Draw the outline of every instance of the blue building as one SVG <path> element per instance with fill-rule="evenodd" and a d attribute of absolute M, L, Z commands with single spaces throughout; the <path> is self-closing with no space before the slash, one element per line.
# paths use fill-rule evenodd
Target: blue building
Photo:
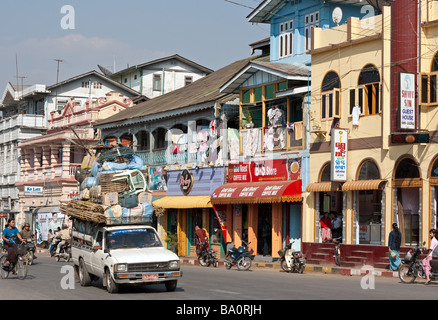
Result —
<path fill-rule="evenodd" d="M 270 24 L 270 60 L 273 62 L 310 65 L 311 57 L 307 53 L 311 48 L 311 32 L 312 28 L 317 27 L 324 29 L 331 28 L 347 22 L 348 17 L 363 17 L 366 15 L 374 14 L 374 9 L 365 1 L 355 0 L 264 0 L 247 18 L 250 23 L 257 23 Z"/>
<path fill-rule="evenodd" d="M 283 248 L 285 242 L 295 241 L 294 248 L 299 250 L 301 246 L 302 227 L 304 219 L 302 194 L 309 182 L 310 162 L 309 152 L 310 120 L 311 115 L 308 103 L 310 97 L 312 33 L 313 27 L 330 28 L 345 23 L 350 16 L 363 17 L 374 14 L 374 9 L 365 1 L 335 0 L 265 0 L 247 16 L 247 20 L 252 23 L 270 24 L 270 37 L 251 45 L 254 52 L 260 50 L 266 55 L 265 59 L 251 60 L 242 68 L 219 90 L 223 93 L 238 94 L 240 98 L 238 120 L 235 124 L 235 128 L 239 132 L 234 141 L 228 138 L 228 148 L 235 151 L 229 154 L 228 183 L 216 190 L 212 197 L 212 205 L 222 206 L 227 215 L 227 227 L 235 244 L 239 245 L 240 240 L 248 240 L 257 254 L 278 257 L 277 251 Z M 266 223 L 271 229 L 270 235 L 264 236 Z M 277 188 L 275 195 L 269 189 Z"/>

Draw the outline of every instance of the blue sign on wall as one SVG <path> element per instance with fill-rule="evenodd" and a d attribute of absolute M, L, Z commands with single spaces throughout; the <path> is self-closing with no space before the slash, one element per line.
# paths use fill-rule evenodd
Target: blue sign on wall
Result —
<path fill-rule="evenodd" d="M 210 196 L 216 189 L 224 184 L 224 167 L 207 167 L 209 168 L 188 169 L 193 177 L 193 185 L 188 195 L 187 196 Z M 168 179 L 167 184 L 167 196 L 186 196 L 181 189 L 180 185 L 181 177 L 183 170 L 178 170 L 176 171 L 168 171 L 167 173 Z"/>

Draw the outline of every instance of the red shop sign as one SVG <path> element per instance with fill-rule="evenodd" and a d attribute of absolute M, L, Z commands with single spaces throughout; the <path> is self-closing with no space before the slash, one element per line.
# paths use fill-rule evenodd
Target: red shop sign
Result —
<path fill-rule="evenodd" d="M 301 175 L 301 158 L 295 159 L 280 159 L 261 161 L 256 161 L 248 163 L 230 164 L 228 172 L 228 183 L 245 182 L 281 181 L 290 180 L 299 180 Z"/>

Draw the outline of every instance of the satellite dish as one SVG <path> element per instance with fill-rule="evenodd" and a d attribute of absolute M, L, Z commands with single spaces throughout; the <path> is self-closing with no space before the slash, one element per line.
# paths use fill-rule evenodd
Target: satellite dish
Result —
<path fill-rule="evenodd" d="M 333 22 L 339 25 L 342 19 L 343 15 L 342 9 L 340 7 L 336 7 L 333 11 L 332 16 Z"/>

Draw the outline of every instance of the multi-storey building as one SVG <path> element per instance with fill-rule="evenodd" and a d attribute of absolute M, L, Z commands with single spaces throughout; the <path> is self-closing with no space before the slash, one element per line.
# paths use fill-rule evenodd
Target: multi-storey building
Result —
<path fill-rule="evenodd" d="M 333 212 L 342 217 L 342 239 L 344 243 L 344 265 L 366 262 L 381 267 L 388 265 L 387 252 L 388 237 L 393 223 L 397 223 L 402 233 L 402 246 L 413 246 L 429 240 L 429 229 L 437 227 L 436 221 L 438 149 L 435 143 L 438 122 L 435 117 L 437 102 L 436 95 L 437 53 L 438 7 L 435 1 L 419 1 L 397 0 L 382 8 L 382 14 L 362 20 L 351 18 L 348 23 L 329 30 L 314 29 L 311 52 L 312 62 L 311 146 L 310 151 L 311 166 L 306 205 L 306 228 L 303 235 L 309 254 L 321 248 L 320 218 L 324 212 Z M 360 252 L 367 253 L 360 262 L 351 258 Z"/>
<path fill-rule="evenodd" d="M 238 245 L 244 240 L 251 242 L 251 246 L 257 254 L 275 258 L 286 242 L 294 241 L 294 249 L 300 250 L 304 225 L 306 216 L 303 210 L 305 201 L 302 196 L 309 181 L 310 160 L 309 155 L 309 125 L 311 117 L 309 113 L 309 97 L 312 93 L 311 87 L 314 71 L 311 72 L 311 35 L 314 28 L 330 29 L 344 23 L 351 16 L 363 17 L 359 1 L 295 1 L 265 0 L 246 17 L 250 23 L 264 23 L 270 25 L 270 56 L 268 61 L 250 61 L 241 69 L 221 88 L 221 92 L 239 95 L 239 121 L 237 126 L 240 133 L 237 140 L 237 155 L 229 165 L 228 182 L 213 194 L 212 203 L 226 212 L 228 233 L 227 239 Z M 254 49 L 266 48 L 267 39 L 253 45 Z M 342 11 L 342 16 L 335 14 Z"/>
<path fill-rule="evenodd" d="M 2 227 L 7 219 L 12 215 L 19 212 L 19 197 L 18 190 L 15 185 L 20 179 L 21 165 L 20 161 L 21 157 L 20 148 L 21 141 L 33 137 L 40 136 L 46 129 L 44 113 L 44 97 L 48 92 L 45 85 L 19 86 L 8 83 L 2 96 L 0 103 L 0 207 L 0 227 Z"/>

